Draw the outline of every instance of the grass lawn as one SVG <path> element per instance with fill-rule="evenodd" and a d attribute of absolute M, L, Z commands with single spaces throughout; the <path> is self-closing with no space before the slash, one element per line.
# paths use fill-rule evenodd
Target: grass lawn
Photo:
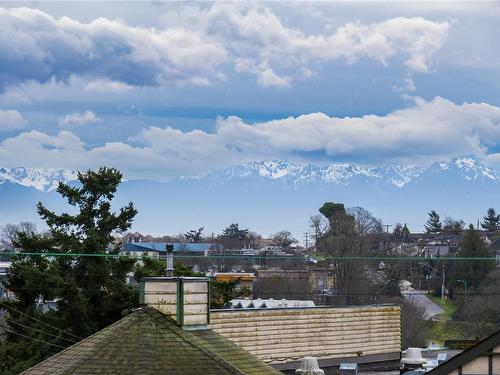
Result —
<path fill-rule="evenodd" d="M 457 322 L 449 320 L 444 321 L 443 320 L 437 321 L 431 323 L 432 325 L 427 334 L 428 338 L 433 342 L 440 345 L 443 345 L 445 340 L 459 339 L 463 338 L 457 328 Z"/>
<path fill-rule="evenodd" d="M 455 313 L 458 307 L 457 304 L 449 300 L 445 300 L 442 304 L 440 296 L 433 296 L 427 293 L 427 297 L 439 306 L 443 308 L 444 312 L 436 316 L 437 320 L 432 323 L 432 326 L 429 332 L 429 339 L 438 344 L 442 345 L 446 339 L 458 339 L 462 338 L 457 328 L 457 322 L 451 320 L 451 318 Z"/>

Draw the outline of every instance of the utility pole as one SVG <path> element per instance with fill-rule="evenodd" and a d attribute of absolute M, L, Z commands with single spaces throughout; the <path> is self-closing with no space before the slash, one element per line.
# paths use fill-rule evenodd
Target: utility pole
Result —
<path fill-rule="evenodd" d="M 443 260 L 442 265 L 442 278 L 441 295 L 441 303 L 444 303 L 445 285 L 445 265 Z"/>
<path fill-rule="evenodd" d="M 306 252 L 308 251 L 308 247 L 309 233 L 307 232 L 304 233 L 305 239 L 305 248 Z"/>
<path fill-rule="evenodd" d="M 387 254 L 388 247 L 389 233 L 389 227 L 393 226 L 392 225 L 384 224 L 382 226 L 386 227 L 386 237 L 385 246 L 386 244 L 385 248 Z"/>

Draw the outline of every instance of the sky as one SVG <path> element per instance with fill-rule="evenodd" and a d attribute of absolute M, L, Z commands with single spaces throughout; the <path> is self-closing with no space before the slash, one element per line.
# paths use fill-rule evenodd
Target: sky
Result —
<path fill-rule="evenodd" d="M 500 2 L 253 2 L 71 2 L 0 2 L 0 167 L 87 169 L 105 165 L 120 168 L 128 179 L 144 178 L 164 181 L 181 176 L 194 176 L 244 162 L 271 159 L 318 164 L 342 161 L 371 165 L 405 163 L 422 165 L 469 155 L 492 167 L 500 169 Z"/>

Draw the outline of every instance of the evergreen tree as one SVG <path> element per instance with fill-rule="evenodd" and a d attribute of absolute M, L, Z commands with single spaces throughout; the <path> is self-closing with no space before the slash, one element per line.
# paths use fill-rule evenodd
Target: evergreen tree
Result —
<path fill-rule="evenodd" d="M 440 217 L 438 213 L 436 211 L 432 210 L 432 211 L 428 213 L 429 217 L 425 225 L 426 232 L 431 234 L 435 234 L 440 233 L 442 229 L 442 225 L 440 221 Z"/>
<path fill-rule="evenodd" d="M 204 227 L 202 227 L 197 230 L 191 230 L 184 235 L 187 241 L 193 243 L 198 243 L 202 242 L 202 232 L 203 234 Z"/>
<path fill-rule="evenodd" d="M 245 240 L 247 237 L 248 233 L 248 229 L 240 229 L 238 223 L 231 223 L 230 225 L 223 230 L 222 237 L 224 237 L 230 239 Z"/>
<path fill-rule="evenodd" d="M 457 266 L 456 280 L 464 280 L 473 289 L 478 287 L 489 272 L 494 268 L 495 264 L 494 260 L 488 259 L 468 259 L 460 262 Z M 490 257 L 490 254 L 479 234 L 472 224 L 471 224 L 465 232 L 461 248 L 459 255 L 460 257 L 475 258 Z"/>
<path fill-rule="evenodd" d="M 408 226 L 407 228 L 407 224 L 405 223 L 402 230 L 403 243 L 408 243 L 409 241 L 410 232 Z"/>
<path fill-rule="evenodd" d="M 76 338 L 86 337 L 119 319 L 135 306 L 133 290 L 125 282 L 127 274 L 133 267 L 134 260 L 107 256 L 119 253 L 118 249 L 110 248 L 114 240 L 114 234 L 124 232 L 130 228 L 133 219 L 137 212 L 131 203 L 116 212 L 111 212 L 111 203 L 122 177 L 121 173 L 115 169 L 102 167 L 96 172 L 78 173 L 78 187 L 60 183 L 57 191 L 73 208 L 70 213 L 59 214 L 38 203 L 38 213 L 49 229 L 47 233 L 40 235 L 33 232 L 20 232 L 15 245 L 20 251 L 13 259 L 12 267 L 5 281 L 6 285 L 17 297 L 7 305 L 9 330 L 7 339 L 0 351 L 1 373 L 16 373 L 74 342 Z M 37 305 L 48 301 L 56 301 L 57 308 L 44 313 Z M 57 253 L 65 256 L 29 256 L 24 253 Z"/>
<path fill-rule="evenodd" d="M 483 229 L 489 232 L 494 232 L 500 229 L 500 215 L 496 214 L 495 209 L 493 208 L 489 208 L 487 212 L 487 215 L 483 217 L 483 221 L 481 225 Z"/>

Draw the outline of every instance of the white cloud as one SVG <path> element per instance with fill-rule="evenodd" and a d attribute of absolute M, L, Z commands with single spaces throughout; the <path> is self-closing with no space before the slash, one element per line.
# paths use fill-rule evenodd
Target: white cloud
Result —
<path fill-rule="evenodd" d="M 132 86 L 122 82 L 116 81 L 112 81 L 104 79 L 100 79 L 96 80 L 92 80 L 85 86 L 84 91 L 89 92 L 102 92 L 121 93 L 129 91 L 132 89 Z"/>
<path fill-rule="evenodd" d="M 45 82 L 53 78 L 66 79 L 72 75 L 85 75 L 132 85 L 149 86 L 204 82 L 217 77 L 217 67 L 225 61 L 226 55 L 224 48 L 211 41 L 205 39 L 203 35 L 180 28 L 173 28 L 161 30 L 130 26 L 121 21 L 98 18 L 86 24 L 67 17 L 57 19 L 39 10 L 24 8 L 0 9 L 0 18 L 2 22 L 0 29 L 0 69 L 5 72 L 0 79 L 0 87 L 30 80 Z"/>
<path fill-rule="evenodd" d="M 235 58 L 235 67 L 237 71 L 251 72 L 257 76 L 260 84 L 266 86 L 268 81 L 261 76 L 270 72 L 279 79 L 282 75 L 277 73 L 278 69 L 292 71 L 297 76 L 313 62 L 343 59 L 350 65 L 363 58 L 373 59 L 385 65 L 394 57 L 401 56 L 410 72 L 428 72 L 432 67 L 432 58 L 445 42 L 450 26 L 449 22 L 435 22 L 419 17 L 398 17 L 375 23 L 349 22 L 332 30 L 316 34 L 304 32 L 300 29 L 287 26 L 274 12 L 267 7 L 237 3 L 216 3 L 211 7 L 197 12 L 192 8 L 186 9 L 186 19 L 199 18 L 205 21 L 198 27 L 203 33 L 217 38 Z M 256 69 L 263 64 L 267 69 Z M 290 78 L 285 83 L 290 84 Z"/>
<path fill-rule="evenodd" d="M 3 131 L 20 129 L 25 128 L 26 122 L 20 113 L 16 110 L 0 110 L 0 132 Z"/>
<path fill-rule="evenodd" d="M 72 76 L 87 76 L 94 81 L 87 86 L 88 91 L 125 91 L 131 86 L 159 86 L 176 84 L 207 85 L 225 80 L 224 69 L 232 65 L 237 72 L 246 72 L 255 75 L 259 84 L 264 87 L 289 87 L 294 78 L 312 76 L 311 65 L 319 61 L 343 60 L 350 65 L 363 58 L 373 59 L 386 66 L 394 56 L 402 59 L 410 72 L 427 72 L 432 69 L 433 57 L 445 42 L 450 26 L 449 21 L 437 22 L 418 17 L 399 17 L 373 23 L 349 22 L 329 31 L 327 27 L 322 33 L 313 33 L 288 25 L 270 9 L 260 4 L 224 3 L 210 5 L 185 6 L 181 12 L 169 15 L 175 22 L 164 28 L 147 28 L 127 25 L 124 21 L 99 18 L 87 23 L 77 21 L 68 17 L 55 18 L 41 11 L 27 8 L 0 9 L 0 57 L 0 70 L 7 72 L 0 77 L 0 90 L 12 85 L 33 80 L 44 83 L 52 79 L 67 80 Z"/>
<path fill-rule="evenodd" d="M 205 171 L 243 162 L 266 159 L 286 159 L 308 161 L 308 153 L 323 154 L 325 159 L 330 161 L 339 159 L 367 163 L 400 162 L 425 163 L 444 160 L 464 155 L 473 155 L 487 162 L 500 161 L 500 157 L 491 151 L 500 146 L 500 108 L 485 103 L 471 103 L 457 104 L 437 96 L 433 101 L 416 100 L 413 106 L 390 113 L 384 116 L 373 115 L 339 118 L 320 113 L 316 113 L 253 124 L 249 124 L 237 117 L 219 118 L 215 132 L 210 133 L 199 130 L 186 132 L 170 127 L 161 128 L 153 127 L 144 130 L 128 143 L 112 142 L 96 147 L 87 146 L 71 132 L 65 131 L 52 135 L 31 131 L 7 139 L 0 143 L 0 158 L 5 166 L 18 165 L 37 167 L 94 168 L 102 165 L 113 165 L 125 171 L 127 178 L 143 177 L 161 179 L 166 179 L 181 175 L 199 174 Z"/>
<path fill-rule="evenodd" d="M 59 120 L 59 125 L 63 127 L 70 126 L 76 126 L 101 123 L 103 120 L 98 117 L 91 111 L 87 110 L 87 111 L 80 113 L 76 112 L 65 116 Z"/>

